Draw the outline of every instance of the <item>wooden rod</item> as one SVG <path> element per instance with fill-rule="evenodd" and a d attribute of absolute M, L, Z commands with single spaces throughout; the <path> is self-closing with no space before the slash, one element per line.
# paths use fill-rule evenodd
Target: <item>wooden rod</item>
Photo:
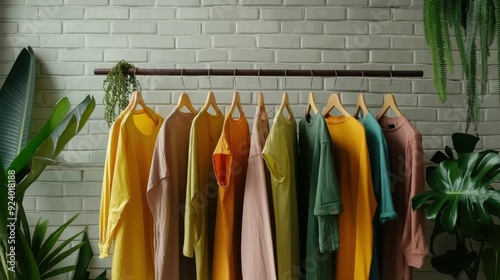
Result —
<path fill-rule="evenodd" d="M 334 76 L 350 77 L 423 77 L 423 71 L 419 70 L 298 70 L 292 69 L 288 70 L 274 69 L 153 69 L 140 68 L 136 69 L 129 69 L 125 72 L 130 75 L 143 75 L 147 76 L 152 75 L 181 76 L 254 76 L 286 76 L 295 77 L 299 76 L 304 77 L 316 76 L 327 77 L 336 77 Z M 93 70 L 95 75 L 106 75 L 110 72 L 111 68 L 97 68 Z"/>

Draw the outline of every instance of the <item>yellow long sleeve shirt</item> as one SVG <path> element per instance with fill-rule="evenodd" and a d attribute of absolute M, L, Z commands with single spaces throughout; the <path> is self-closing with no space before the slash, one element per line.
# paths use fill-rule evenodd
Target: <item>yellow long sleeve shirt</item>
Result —
<path fill-rule="evenodd" d="M 153 219 L 147 202 L 146 191 L 151 161 L 157 134 L 163 120 L 161 116 L 157 115 L 158 122 L 154 123 L 143 110 L 128 111 L 122 119 L 119 129 L 114 127 L 111 132 L 107 156 L 112 156 L 115 149 L 115 158 L 106 159 L 107 163 L 114 162 L 113 168 L 107 167 L 105 171 L 105 179 L 103 183 L 103 194 L 101 198 L 100 225 L 100 238 L 99 242 L 100 258 L 108 257 L 111 245 L 114 239 L 114 249 L 112 265 L 112 279 L 154 279 L 153 244 Z"/>

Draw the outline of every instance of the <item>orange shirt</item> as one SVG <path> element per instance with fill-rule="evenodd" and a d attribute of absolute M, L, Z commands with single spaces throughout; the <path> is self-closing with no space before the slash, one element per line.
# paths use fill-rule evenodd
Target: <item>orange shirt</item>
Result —
<path fill-rule="evenodd" d="M 250 136 L 248 123 L 244 115 L 235 121 L 230 115 L 226 115 L 224 123 L 223 131 L 213 155 L 213 164 L 219 187 L 218 194 L 213 269 L 212 279 L 225 279 L 230 280 L 237 279 L 242 279 L 241 264 L 241 237 L 243 197 L 250 146 Z"/>
<path fill-rule="evenodd" d="M 372 221 L 376 207 L 376 201 L 372 184 L 369 156 L 364 127 L 354 117 L 332 116 L 327 115 L 326 120 L 332 141 L 335 164 L 344 211 L 339 217 L 340 247 L 336 259 L 336 279 L 365 280 L 369 278 L 372 255 L 373 235 Z"/>

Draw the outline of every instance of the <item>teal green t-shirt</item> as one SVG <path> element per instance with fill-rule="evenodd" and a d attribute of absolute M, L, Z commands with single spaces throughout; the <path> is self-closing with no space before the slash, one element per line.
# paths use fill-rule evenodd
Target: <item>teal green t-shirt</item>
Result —
<path fill-rule="evenodd" d="M 306 247 L 302 262 L 302 268 L 308 280 L 333 279 L 331 253 L 339 248 L 338 218 L 343 210 L 334 164 L 331 138 L 324 117 L 319 113 L 313 116 L 307 115 L 299 122 L 299 139 L 300 167 L 299 176 L 301 180 L 301 190 L 304 194 L 301 199 L 308 198 L 308 203 L 303 205 L 299 212 L 302 220 L 306 221 L 300 224 L 307 224 Z M 307 196 L 304 192 L 308 192 Z"/>
<path fill-rule="evenodd" d="M 373 242 L 373 253 L 369 280 L 379 280 L 380 276 L 378 260 L 377 238 L 378 225 L 397 218 L 392 199 L 391 188 L 390 173 L 386 141 L 381 128 L 374 116 L 368 112 L 364 118 L 358 118 L 365 128 L 370 160 L 371 170 L 374 192 L 377 202 L 377 207 L 373 221 L 373 231 L 374 235 Z"/>

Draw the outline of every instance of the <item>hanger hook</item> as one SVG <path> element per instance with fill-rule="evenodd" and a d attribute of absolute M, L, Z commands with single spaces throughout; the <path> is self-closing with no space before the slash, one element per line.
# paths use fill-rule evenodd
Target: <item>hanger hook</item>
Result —
<path fill-rule="evenodd" d="M 364 91 L 364 88 L 363 88 L 365 80 L 364 70 L 361 70 L 362 74 L 362 78 L 361 89 L 361 93 L 365 92 Z"/>
<path fill-rule="evenodd" d="M 234 69 L 233 82 L 233 87 L 235 91 L 237 88 L 236 73 L 237 69 Z"/>
<path fill-rule="evenodd" d="M 181 69 L 181 80 L 183 85 L 183 89 L 185 93 L 185 89 L 186 89 L 184 80 L 183 75 L 184 69 L 185 68 Z"/>
<path fill-rule="evenodd" d="M 313 78 L 314 80 L 313 70 L 311 70 L 311 78 L 310 87 L 310 91 L 313 91 Z"/>
<path fill-rule="evenodd" d="M 286 92 L 287 90 L 287 71 L 285 68 L 285 73 L 284 88 Z"/>
<path fill-rule="evenodd" d="M 336 89 L 336 87 L 338 76 L 337 70 L 335 70 L 335 78 L 333 88 L 334 92 Z"/>
<path fill-rule="evenodd" d="M 390 79 L 389 93 L 392 93 L 392 89 L 393 79 L 392 70 L 389 70 L 390 78 Z"/>
<path fill-rule="evenodd" d="M 211 75 L 210 76 L 211 72 L 211 70 L 209 67 L 208 72 L 208 78 L 209 82 L 210 90 L 212 90 Z"/>
<path fill-rule="evenodd" d="M 258 70 L 258 74 L 259 88 L 260 92 L 262 92 L 261 75 L 260 77 L 261 69 Z"/>

